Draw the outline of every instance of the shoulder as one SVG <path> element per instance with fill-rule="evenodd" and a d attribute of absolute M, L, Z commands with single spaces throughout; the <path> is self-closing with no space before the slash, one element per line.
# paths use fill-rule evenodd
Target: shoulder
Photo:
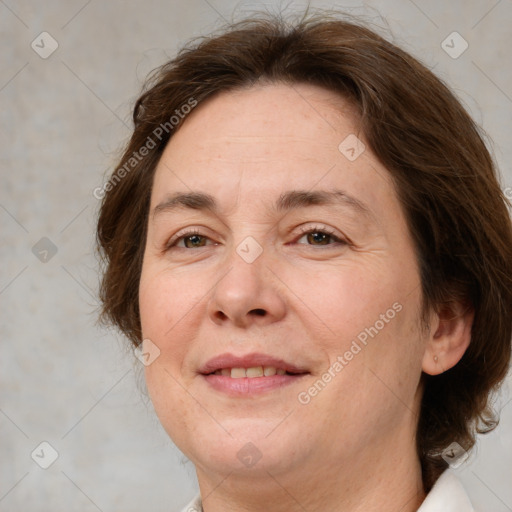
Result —
<path fill-rule="evenodd" d="M 467 494 L 462 484 L 455 474 L 448 469 L 440 476 L 418 510 L 417 512 L 475 512 Z"/>

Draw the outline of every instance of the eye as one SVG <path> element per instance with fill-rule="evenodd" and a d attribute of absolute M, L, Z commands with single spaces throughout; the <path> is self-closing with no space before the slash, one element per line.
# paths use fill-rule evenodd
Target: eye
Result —
<path fill-rule="evenodd" d="M 199 231 L 195 230 L 190 230 L 177 235 L 172 238 L 166 245 L 166 250 L 169 250 L 173 248 L 177 247 L 181 249 L 189 249 L 200 248 L 206 246 L 208 238 L 202 235 Z"/>
<path fill-rule="evenodd" d="M 333 231 L 328 228 L 324 226 L 320 227 L 316 226 L 315 227 L 305 228 L 301 228 L 302 236 L 296 242 L 305 245 L 320 246 L 333 245 L 333 241 L 336 245 L 341 244 L 346 245 L 347 243 L 339 237 L 335 235 Z M 306 240 L 306 244 L 299 242 L 305 238 Z"/>
<path fill-rule="evenodd" d="M 307 228 L 300 228 L 301 235 L 297 242 L 301 245 L 320 246 L 347 245 L 346 241 L 335 235 L 334 231 L 325 226 L 315 226 Z M 171 239 L 166 245 L 165 250 L 167 251 L 174 248 L 183 249 L 190 249 L 201 248 L 211 244 L 216 245 L 215 243 L 195 229 L 180 233 Z M 301 242 L 302 239 L 306 239 L 306 242 Z"/>

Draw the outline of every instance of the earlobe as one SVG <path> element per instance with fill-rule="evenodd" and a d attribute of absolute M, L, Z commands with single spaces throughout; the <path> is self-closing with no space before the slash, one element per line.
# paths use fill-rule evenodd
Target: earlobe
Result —
<path fill-rule="evenodd" d="M 460 360 L 470 344 L 474 313 L 473 308 L 457 303 L 451 303 L 442 309 L 439 313 L 435 314 L 435 320 L 431 324 L 432 328 L 428 335 L 426 342 L 422 366 L 423 371 L 430 375 L 438 375 L 455 366 Z"/>

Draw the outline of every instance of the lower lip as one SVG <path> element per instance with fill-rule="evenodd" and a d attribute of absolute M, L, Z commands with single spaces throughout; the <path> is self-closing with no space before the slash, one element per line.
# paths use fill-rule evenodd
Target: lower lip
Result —
<path fill-rule="evenodd" d="M 210 374 L 203 376 L 209 385 L 216 390 L 232 396 L 245 396 L 259 394 L 275 390 L 299 381 L 306 374 L 290 375 L 287 374 L 262 377 L 244 378 L 233 378 L 226 376 Z"/>

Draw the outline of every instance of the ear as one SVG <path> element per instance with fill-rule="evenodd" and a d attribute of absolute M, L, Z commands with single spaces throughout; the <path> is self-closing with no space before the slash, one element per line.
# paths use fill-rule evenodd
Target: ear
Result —
<path fill-rule="evenodd" d="M 443 373 L 457 364 L 462 357 L 468 347 L 471 340 L 471 332 L 474 316 L 474 309 L 458 302 L 453 302 L 443 306 L 439 313 L 435 313 L 432 319 L 431 326 L 426 343 L 422 366 L 423 371 L 430 375 L 437 375 Z"/>

